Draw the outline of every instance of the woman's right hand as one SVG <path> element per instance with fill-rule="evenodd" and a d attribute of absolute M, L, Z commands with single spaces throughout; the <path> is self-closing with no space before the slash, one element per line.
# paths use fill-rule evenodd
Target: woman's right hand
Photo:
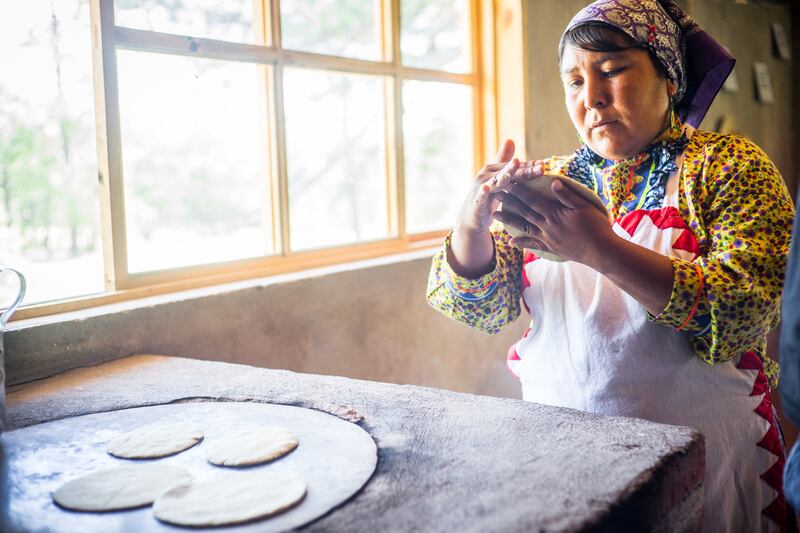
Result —
<path fill-rule="evenodd" d="M 473 185 L 461 208 L 451 241 L 451 247 L 448 254 L 448 262 L 455 272 L 463 276 L 473 278 L 490 271 L 494 255 L 494 243 L 489 229 L 493 221 L 493 213 L 498 209 L 500 204 L 497 193 L 507 188 L 512 183 L 512 177 L 516 181 L 541 173 L 541 161 L 520 163 L 517 158 L 513 158 L 515 147 L 510 138 L 503 143 L 494 161 L 485 164 L 475 177 Z M 521 166 L 525 167 L 519 172 Z"/>
<path fill-rule="evenodd" d="M 494 194 L 508 184 L 511 178 L 519 167 L 519 160 L 513 157 L 515 146 L 511 139 L 504 142 L 494 160 L 484 165 L 475 177 L 473 186 L 464 201 L 459 214 L 455 230 L 462 233 L 478 234 L 487 232 L 493 221 L 492 215 L 497 209 L 500 203 Z"/>

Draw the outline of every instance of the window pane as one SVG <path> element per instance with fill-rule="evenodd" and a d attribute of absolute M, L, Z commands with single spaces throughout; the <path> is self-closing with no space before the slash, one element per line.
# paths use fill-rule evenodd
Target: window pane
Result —
<path fill-rule="evenodd" d="M 378 77 L 338 74 L 287 68 L 284 75 L 284 88 L 290 209 L 291 245 L 294 250 L 329 246 L 383 238 L 388 235 L 383 100 L 384 80 Z"/>
<path fill-rule="evenodd" d="M 408 81 L 403 84 L 403 121 L 405 168 L 406 227 L 409 233 L 439 230 L 453 226 L 458 210 L 468 190 L 474 170 L 473 117 L 473 96 L 471 87 L 437 82 Z"/>
<path fill-rule="evenodd" d="M 28 292 L 24 303 L 33 303 L 103 291 L 103 266 L 99 225 L 99 213 L 89 5 L 87 0 L 30 0 L 25 2 L 0 2 L 0 11 L 0 167 L 0 263 L 20 269 L 28 278 Z M 2 298 L 0 308 L 9 304 L 8 298 Z"/>
<path fill-rule="evenodd" d="M 118 50 L 118 60 L 129 271 L 137 272 L 252 257 L 270 253 L 273 247 L 269 225 L 267 162 L 263 84 L 265 67 L 249 64 Z"/>
<path fill-rule="evenodd" d="M 232 42 L 260 43 L 260 36 L 256 36 L 253 28 L 254 0 L 134 0 L 115 0 L 115 23 L 119 26 L 206 38 L 210 38 Z"/>
<path fill-rule="evenodd" d="M 336 55 L 369 60 L 381 60 L 380 37 L 380 0 L 330 0 L 321 2 L 317 0 L 290 0 L 280 2 L 282 46 L 286 48 L 331 55 Z"/>
<path fill-rule="evenodd" d="M 470 0 L 401 0 L 401 52 L 404 65 L 420 68 L 443 70 L 462 73 L 471 71 Z"/>

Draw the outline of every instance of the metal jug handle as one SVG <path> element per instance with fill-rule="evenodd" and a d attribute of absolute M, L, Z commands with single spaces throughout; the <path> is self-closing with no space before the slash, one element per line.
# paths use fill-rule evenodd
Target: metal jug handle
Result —
<path fill-rule="evenodd" d="M 15 273 L 19 280 L 20 286 L 17 298 L 15 300 L 0 316 L 0 332 L 4 329 L 11 316 L 22 301 L 26 291 L 26 281 L 23 275 L 18 271 L 12 268 L 4 267 L 0 266 L 0 273 L 7 271 Z"/>

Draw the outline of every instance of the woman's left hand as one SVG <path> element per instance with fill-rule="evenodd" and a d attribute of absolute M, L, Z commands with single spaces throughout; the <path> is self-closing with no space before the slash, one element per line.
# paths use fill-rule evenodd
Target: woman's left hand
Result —
<path fill-rule="evenodd" d="M 555 198 L 548 198 L 537 194 L 522 184 L 511 185 L 507 192 L 501 192 L 498 196 L 503 205 L 503 210 L 494 212 L 494 217 L 505 225 L 510 226 L 525 233 L 526 237 L 516 237 L 511 240 L 512 245 L 522 248 L 532 248 L 551 252 L 567 260 L 575 261 L 596 268 L 611 240 L 617 237 L 614 233 L 607 217 L 596 207 L 556 179 L 551 186 Z"/>

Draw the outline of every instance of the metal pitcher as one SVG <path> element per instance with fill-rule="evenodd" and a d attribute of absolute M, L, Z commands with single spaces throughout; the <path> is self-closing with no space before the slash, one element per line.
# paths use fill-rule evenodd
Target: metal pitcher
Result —
<path fill-rule="evenodd" d="M 26 282 L 24 276 L 19 272 L 10 268 L 0 266 L 0 276 L 5 272 L 11 272 L 17 275 L 19 282 L 19 289 L 18 294 L 13 303 L 0 314 L 0 433 L 1 435 L 6 425 L 5 381 L 4 351 L 3 342 L 3 332 L 8 321 L 13 313 L 22 301 L 26 291 Z"/>

